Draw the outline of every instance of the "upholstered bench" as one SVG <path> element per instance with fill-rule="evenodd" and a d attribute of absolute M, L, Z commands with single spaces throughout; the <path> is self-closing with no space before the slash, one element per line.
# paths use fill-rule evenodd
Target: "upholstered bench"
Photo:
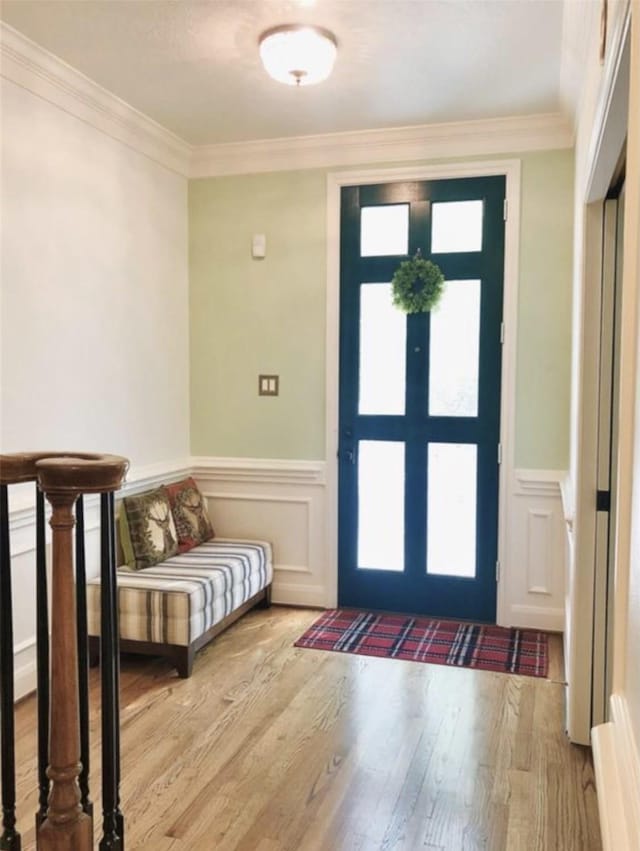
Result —
<path fill-rule="evenodd" d="M 118 518 L 119 543 L 122 553 L 117 572 L 117 597 L 121 651 L 164 656 L 171 660 L 182 677 L 190 677 L 196 651 L 259 602 L 270 605 L 270 592 L 273 575 L 271 546 L 267 542 L 229 539 L 215 537 L 204 498 L 194 480 L 190 478 L 143 493 L 123 497 Z M 100 581 L 97 577 L 87 584 L 87 600 L 90 660 L 95 663 L 99 655 Z"/>
<path fill-rule="evenodd" d="M 121 651 L 168 657 L 172 661 L 181 677 L 191 676 L 195 652 L 251 608 L 258 604 L 269 605 L 273 571 L 270 543 L 216 538 L 145 569 L 133 570 L 125 566 L 117 570 L 117 592 Z M 87 600 L 90 652 L 91 661 L 96 663 L 99 652 L 100 606 L 100 581 L 98 577 L 87 583 Z"/>

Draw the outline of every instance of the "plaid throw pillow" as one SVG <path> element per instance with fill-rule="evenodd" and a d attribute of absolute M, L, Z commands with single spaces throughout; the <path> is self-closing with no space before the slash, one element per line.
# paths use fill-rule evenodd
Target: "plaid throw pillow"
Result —
<path fill-rule="evenodd" d="M 121 521 L 126 521 L 126 534 L 123 534 L 121 525 L 121 539 L 125 557 L 129 566 L 141 569 L 154 565 L 176 554 L 178 550 L 176 529 L 171 510 L 168 493 L 161 487 L 149 492 L 124 498 L 122 502 Z"/>
<path fill-rule="evenodd" d="M 166 486 L 176 527 L 178 539 L 178 549 L 180 553 L 186 552 L 199 544 L 214 538 L 214 532 L 207 511 L 204 499 L 193 478 L 188 478 L 182 481 Z"/>

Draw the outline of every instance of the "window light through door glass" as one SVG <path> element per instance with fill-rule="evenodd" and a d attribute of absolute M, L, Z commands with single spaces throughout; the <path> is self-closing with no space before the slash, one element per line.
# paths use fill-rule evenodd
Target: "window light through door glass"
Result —
<path fill-rule="evenodd" d="M 409 204 L 397 204 L 368 207 L 362 207 L 361 212 L 361 257 L 376 256 L 408 255 L 409 229 Z"/>
<path fill-rule="evenodd" d="M 401 415 L 405 413 L 406 335 L 407 316 L 392 304 L 391 284 L 386 283 L 376 284 L 364 283 L 360 291 L 360 340 L 359 363 L 359 413 L 363 415 Z"/>
<path fill-rule="evenodd" d="M 474 577 L 476 573 L 477 447 L 472 444 L 430 443 L 428 449 L 428 508 L 427 527 L 428 531 L 427 570 L 428 574 L 464 577 Z"/>
<path fill-rule="evenodd" d="M 429 363 L 429 416 L 477 417 L 478 413 L 478 399 L 481 284 L 479 280 L 447 281 L 439 305 L 431 311 Z"/>
<path fill-rule="evenodd" d="M 397 571 L 404 571 L 404 539 L 405 444 L 400 441 L 359 441 L 358 452 L 358 537 L 357 560 L 358 568 L 381 569 Z"/>
<path fill-rule="evenodd" d="M 432 203 L 432 253 L 476 252 L 482 250 L 483 200 L 477 200 L 471 201 Z"/>

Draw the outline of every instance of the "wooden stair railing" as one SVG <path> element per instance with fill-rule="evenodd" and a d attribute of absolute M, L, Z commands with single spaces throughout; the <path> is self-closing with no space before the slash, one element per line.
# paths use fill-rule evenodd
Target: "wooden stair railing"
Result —
<path fill-rule="evenodd" d="M 36 481 L 36 566 L 38 766 L 39 807 L 36 816 L 37 851 L 90 851 L 93 847 L 93 808 L 89 792 L 89 723 L 88 668 L 83 494 L 101 494 L 101 636 L 103 825 L 99 851 L 124 851 L 124 820 L 120 810 L 119 699 L 119 666 L 115 568 L 114 492 L 120 488 L 129 463 L 126 459 L 112 455 L 43 452 L 0 455 L 0 745 L 2 757 L 2 834 L 0 838 L 1 851 L 21 851 L 21 838 L 16 829 L 16 805 L 12 596 L 8 493 L 8 485 Z M 51 636 L 49 636 L 45 530 L 45 495 L 52 507 Z M 76 563 L 74 576 L 73 553 L 74 524 Z"/>

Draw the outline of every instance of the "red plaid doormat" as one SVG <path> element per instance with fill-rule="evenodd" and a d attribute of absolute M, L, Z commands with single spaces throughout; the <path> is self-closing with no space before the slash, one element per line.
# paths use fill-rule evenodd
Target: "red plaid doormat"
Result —
<path fill-rule="evenodd" d="M 295 643 L 295 647 L 308 648 L 399 659 L 546 678 L 548 663 L 548 636 L 542 632 L 402 615 L 393 615 L 347 610 L 328 610 Z"/>

